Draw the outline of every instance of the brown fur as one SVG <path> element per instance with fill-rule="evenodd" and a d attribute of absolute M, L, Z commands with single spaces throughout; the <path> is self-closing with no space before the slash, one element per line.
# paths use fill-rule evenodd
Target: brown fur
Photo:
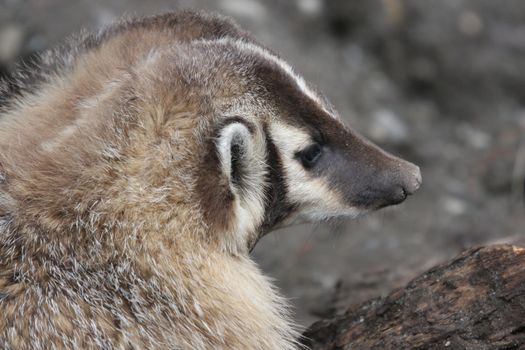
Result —
<path fill-rule="evenodd" d="M 167 15 L 119 25 L 99 36 L 82 38 L 69 66 L 61 64 L 56 76 L 47 75 L 35 92 L 29 89 L 5 110 L 0 120 L 0 162 L 5 180 L 0 187 L 0 347 L 10 349 L 79 348 L 136 349 L 153 348 L 264 349 L 290 348 L 295 336 L 288 322 L 284 305 L 246 254 L 247 248 L 224 252 L 220 235 L 227 231 L 230 207 L 221 200 L 220 191 L 231 197 L 209 149 L 216 109 L 202 86 L 171 60 L 184 59 L 184 42 L 200 37 L 245 36 L 236 26 L 221 18 L 184 13 Z M 220 91 L 226 95 L 240 94 L 235 83 Z M 210 201 L 211 210 L 200 210 L 202 201 Z M 209 198 L 202 198 L 202 193 L 211 193 Z"/>

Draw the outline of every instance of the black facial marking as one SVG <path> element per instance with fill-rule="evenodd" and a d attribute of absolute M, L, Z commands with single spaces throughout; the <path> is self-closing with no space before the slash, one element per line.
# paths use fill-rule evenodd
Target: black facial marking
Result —
<path fill-rule="evenodd" d="M 267 149 L 267 163 L 269 166 L 269 171 L 268 178 L 270 184 L 267 190 L 264 219 L 259 231 L 261 232 L 261 236 L 267 233 L 278 223 L 287 217 L 295 208 L 293 204 L 288 202 L 287 197 L 287 187 L 284 178 L 283 164 L 275 144 L 269 135 L 268 126 L 264 123 L 263 128 L 265 134 Z M 252 249 L 256 242 L 252 242 L 250 249 Z"/>
<path fill-rule="evenodd" d="M 298 127 L 310 135 L 315 142 L 322 146 L 327 146 L 335 144 L 344 144 L 348 141 L 349 129 L 341 122 L 328 113 L 322 106 L 304 93 L 297 85 L 296 81 L 292 78 L 278 66 L 265 61 L 262 61 L 254 67 L 254 75 L 258 77 L 258 83 L 265 87 L 264 92 L 268 101 L 272 101 L 279 112 L 279 116 L 283 121 L 292 126 Z"/>
<path fill-rule="evenodd" d="M 322 148 L 319 144 L 315 143 L 296 153 L 296 158 L 300 160 L 303 166 L 307 169 L 311 169 L 317 162 L 321 156 L 322 152 Z"/>

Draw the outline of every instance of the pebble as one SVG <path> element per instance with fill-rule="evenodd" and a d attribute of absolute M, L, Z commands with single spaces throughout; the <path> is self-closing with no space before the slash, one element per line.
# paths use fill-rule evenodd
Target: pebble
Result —
<path fill-rule="evenodd" d="M 466 35 L 471 36 L 475 36 L 481 33 L 484 27 L 484 24 L 481 18 L 476 12 L 466 11 L 460 15 L 458 22 L 458 26 L 461 32 Z"/>
<path fill-rule="evenodd" d="M 253 0 L 222 0 L 220 3 L 220 7 L 225 11 L 232 15 L 243 17 L 247 18 L 251 20 L 260 21 L 265 19 L 267 15 L 267 9 L 259 1 Z"/>
<path fill-rule="evenodd" d="M 472 125 L 465 123 L 458 125 L 456 131 L 457 135 L 461 138 L 470 146 L 475 149 L 484 149 L 488 148 L 491 144 L 491 139 L 490 135 L 483 131 L 473 127 Z"/>
<path fill-rule="evenodd" d="M 297 7 L 302 14 L 309 16 L 314 16 L 318 15 L 322 12 L 323 8 L 323 3 L 319 0 L 296 0 L 296 3 Z"/>
<path fill-rule="evenodd" d="M 445 211 L 454 216 L 462 215 L 462 214 L 466 213 L 467 209 L 467 207 L 466 203 L 462 200 L 458 198 L 448 196 L 442 198 L 441 201 L 442 206 Z"/>
<path fill-rule="evenodd" d="M 407 143 L 409 136 L 409 132 L 407 127 L 403 120 L 397 116 L 394 112 L 385 109 L 381 109 L 376 111 L 372 114 L 371 123 L 369 127 L 369 135 L 373 140 L 381 143 L 402 144 Z"/>
<path fill-rule="evenodd" d="M 15 23 L 11 23 L 0 27 L 0 63 L 6 64 L 11 62 L 17 58 L 20 54 L 22 48 L 25 35 L 24 29 L 22 26 Z"/>

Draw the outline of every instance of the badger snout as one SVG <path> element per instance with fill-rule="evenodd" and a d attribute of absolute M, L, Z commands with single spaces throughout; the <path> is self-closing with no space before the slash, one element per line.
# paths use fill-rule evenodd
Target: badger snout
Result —
<path fill-rule="evenodd" d="M 380 198 L 375 198 L 379 203 L 379 207 L 398 204 L 404 201 L 408 196 L 413 194 L 420 188 L 422 181 L 421 173 L 419 167 L 409 162 L 399 160 L 397 161 L 401 164 L 394 167 L 394 170 L 387 170 L 383 177 L 383 183 L 376 184 L 380 190 Z"/>
<path fill-rule="evenodd" d="M 420 187 L 422 182 L 422 178 L 420 168 L 414 164 L 391 155 L 387 153 L 383 153 L 381 159 L 381 166 L 376 176 L 369 177 L 370 181 L 369 185 L 371 189 L 371 193 L 376 194 L 371 196 L 366 196 L 368 200 L 367 206 L 373 208 L 380 208 L 391 205 L 395 205 L 401 203 L 410 195 L 414 194 Z"/>
<path fill-rule="evenodd" d="M 422 179 L 420 168 L 412 163 L 394 156 L 361 137 L 351 133 L 350 137 L 352 141 L 340 149 L 328 152 L 324 165 L 329 171 L 331 180 L 335 190 L 341 194 L 347 205 L 366 210 L 373 210 L 401 203 L 410 195 L 414 194 L 421 187 Z"/>

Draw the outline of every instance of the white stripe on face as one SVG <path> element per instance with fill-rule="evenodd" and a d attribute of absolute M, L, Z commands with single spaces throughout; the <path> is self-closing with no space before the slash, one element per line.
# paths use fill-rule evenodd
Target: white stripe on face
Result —
<path fill-rule="evenodd" d="M 284 175 L 288 190 L 287 194 L 290 202 L 299 205 L 299 215 L 309 220 L 318 221 L 340 216 L 356 217 L 360 215 L 363 211 L 358 208 L 346 205 L 338 193 L 329 188 L 325 178 L 312 176 L 295 157 L 296 152 L 302 150 L 313 142 L 310 136 L 302 130 L 285 124 L 272 121 L 269 130 L 274 143 L 279 151 L 283 167 Z"/>
<path fill-rule="evenodd" d="M 339 119 L 335 114 L 328 109 L 323 101 L 318 94 L 309 87 L 304 78 L 297 74 L 291 66 L 285 61 L 273 53 L 266 49 L 253 43 L 239 39 L 227 38 L 222 38 L 217 40 L 201 40 L 197 42 L 208 44 L 231 45 L 238 49 L 239 51 L 244 52 L 261 57 L 271 62 L 277 66 L 289 76 L 295 82 L 297 87 L 308 97 L 312 100 L 328 114 L 335 119 Z"/>

